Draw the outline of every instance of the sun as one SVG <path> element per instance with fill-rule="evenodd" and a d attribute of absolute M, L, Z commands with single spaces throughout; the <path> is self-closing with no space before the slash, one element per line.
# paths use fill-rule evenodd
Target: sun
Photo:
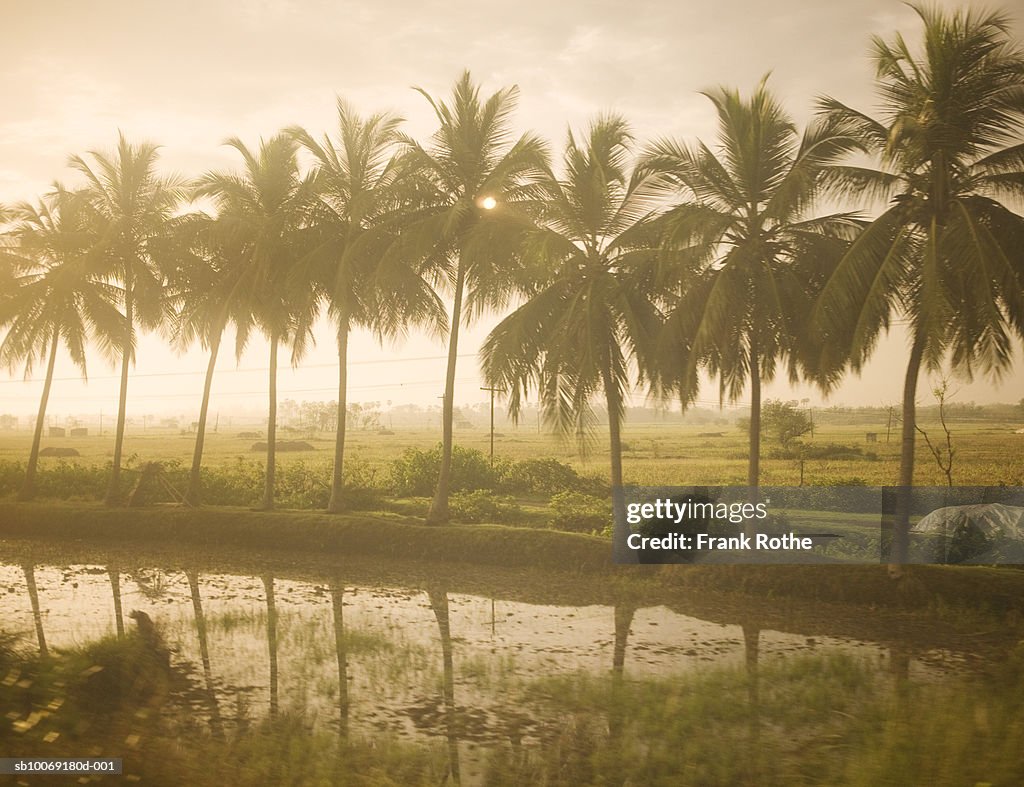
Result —
<path fill-rule="evenodd" d="M 493 196 L 488 196 L 483 198 L 480 202 L 481 207 L 486 210 L 492 210 L 497 206 L 497 201 Z"/>

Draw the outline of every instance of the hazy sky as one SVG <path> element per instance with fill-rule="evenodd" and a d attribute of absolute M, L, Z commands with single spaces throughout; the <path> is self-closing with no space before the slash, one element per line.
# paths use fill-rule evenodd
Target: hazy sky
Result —
<path fill-rule="evenodd" d="M 772 86 L 800 122 L 809 117 L 814 96 L 827 92 L 858 108 L 873 109 L 872 72 L 867 55 L 870 36 L 900 30 L 913 42 L 919 31 L 913 11 L 896 0 L 742 2 L 715 0 L 470 3 L 463 0 L 365 3 L 282 0 L 177 2 L 57 2 L 33 4 L 0 0 L 4 47 L 0 63 L 3 109 L 0 119 L 0 202 L 35 198 L 55 179 L 74 181 L 66 165 L 69 154 L 113 147 L 119 128 L 134 140 L 149 139 L 161 144 L 163 166 L 189 176 L 236 164 L 237 155 L 220 144 L 233 134 L 250 143 L 295 123 L 317 133 L 333 128 L 335 95 L 343 96 L 364 112 L 393 108 L 407 119 L 407 132 L 422 138 L 434 128 L 428 105 L 410 86 L 441 96 L 466 66 L 489 92 L 512 83 L 521 88 L 517 125 L 546 135 L 558 150 L 568 124 L 578 127 L 600 110 L 622 111 L 641 139 L 663 136 L 711 139 L 715 125 L 709 102 L 696 91 L 722 83 L 748 90 L 769 70 Z M 443 342 L 419 336 L 383 351 L 367 336 L 356 336 L 351 350 L 350 399 L 436 404 L 443 387 Z M 180 357 L 171 355 L 160 338 L 144 337 L 129 395 L 131 412 L 196 413 L 205 360 L 198 349 Z M 254 342 L 239 363 L 226 351 L 214 389 L 213 411 L 257 410 L 265 400 L 266 343 Z M 886 404 L 898 401 L 907 351 L 903 335 L 893 334 L 861 377 L 851 377 L 828 403 Z M 117 379 L 98 357 L 91 362 L 89 386 L 61 379 L 53 388 L 51 413 L 115 412 Z M 283 371 L 279 385 L 284 399 L 332 399 L 335 351 L 329 327 L 323 325 L 318 346 L 296 371 Z M 475 352 L 493 319 L 464 333 L 456 403 L 482 401 Z M 998 386 L 989 381 L 959 384 L 958 401 L 1015 401 L 1024 395 L 1024 364 L 1018 350 L 1016 370 Z M 35 410 L 41 383 L 0 380 L 0 411 L 25 413 Z M 766 395 L 821 399 L 811 388 L 789 394 L 787 385 L 774 384 Z M 1008 2 L 1020 36 L 1024 7 Z M 70 363 L 62 357 L 57 377 L 74 377 Z M 716 388 L 707 385 L 700 399 L 716 401 Z M 920 400 L 928 402 L 927 383 L 921 383 Z"/>

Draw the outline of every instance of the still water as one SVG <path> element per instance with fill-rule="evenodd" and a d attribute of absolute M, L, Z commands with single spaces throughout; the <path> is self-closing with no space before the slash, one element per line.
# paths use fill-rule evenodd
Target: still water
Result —
<path fill-rule="evenodd" d="M 180 680 L 163 704 L 189 719 L 190 734 L 230 738 L 282 718 L 298 720 L 311 735 L 328 735 L 358 746 L 431 752 L 424 781 L 474 784 L 673 783 L 871 783 L 872 761 L 850 768 L 858 747 L 876 747 L 915 696 L 942 708 L 970 692 L 977 699 L 979 661 L 976 655 L 932 638 L 921 644 L 774 629 L 743 610 L 706 620 L 643 599 L 587 605 L 558 603 L 566 594 L 553 591 L 547 604 L 542 584 L 531 589 L 531 601 L 451 590 L 443 577 L 403 585 L 392 573 L 376 581 L 363 569 L 355 582 L 336 571 L 328 577 L 295 578 L 303 572 L 269 570 L 254 575 L 149 564 L 140 566 L 121 559 L 105 564 L 20 561 L 0 564 L 0 630 L 18 635 L 20 648 L 58 657 L 107 637 L 131 637 L 137 627 L 154 630 Z M 898 784 L 908 775 L 879 763 Z M 1018 764 L 998 762 L 988 766 L 1013 773 Z"/>

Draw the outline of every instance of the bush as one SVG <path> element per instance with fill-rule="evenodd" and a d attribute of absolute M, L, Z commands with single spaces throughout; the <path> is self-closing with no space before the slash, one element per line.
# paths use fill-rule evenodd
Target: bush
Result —
<path fill-rule="evenodd" d="M 768 399 L 761 406 L 760 420 L 761 434 L 776 441 L 784 448 L 789 447 L 796 439 L 812 430 L 811 421 L 806 411 L 797 407 L 796 403 L 778 400 Z M 738 428 L 745 432 L 749 432 L 750 426 L 750 418 L 742 418 L 737 421 Z"/>
<path fill-rule="evenodd" d="M 486 490 L 475 490 L 464 492 L 456 492 L 449 498 L 449 511 L 452 520 L 465 523 L 507 523 L 516 521 L 522 514 L 522 510 L 510 496 L 496 495 Z"/>
<path fill-rule="evenodd" d="M 551 458 L 539 458 L 512 462 L 500 465 L 502 491 L 516 493 L 528 493 L 551 494 L 568 491 L 573 491 L 599 496 L 607 493 L 604 483 L 596 479 L 581 477 L 575 469 L 567 464 Z"/>
<path fill-rule="evenodd" d="M 837 460 L 849 460 L 858 459 L 877 460 L 877 454 L 873 452 L 865 452 L 861 447 L 854 445 L 846 445 L 833 443 L 823 444 L 797 445 L 786 448 L 778 449 L 769 452 L 768 457 L 774 459 Z"/>
<path fill-rule="evenodd" d="M 82 465 L 62 460 L 52 463 L 48 460 L 41 461 L 38 466 L 35 482 L 36 495 L 40 498 L 83 500 L 97 500 L 102 498 L 105 493 L 109 478 L 110 466 Z M 13 494 L 18 492 L 24 483 L 25 473 L 25 465 L 19 462 L 0 462 L 0 494 Z"/>
<path fill-rule="evenodd" d="M 549 523 L 552 528 L 576 532 L 601 532 L 610 526 L 612 519 L 612 508 L 610 499 L 595 497 L 578 492 L 566 491 L 553 495 L 550 502 L 553 515 Z"/>
<path fill-rule="evenodd" d="M 440 471 L 441 461 L 441 446 L 437 445 L 433 449 L 425 450 L 413 448 L 406 449 L 402 456 L 391 462 L 390 469 L 393 492 L 399 496 L 429 496 L 434 493 Z M 452 460 L 451 491 L 484 490 L 497 491 L 499 476 L 497 470 L 491 467 L 488 459 L 481 451 L 453 446 Z"/>
<path fill-rule="evenodd" d="M 264 467 L 260 462 L 243 459 L 239 457 L 232 463 L 213 468 L 203 468 L 201 476 L 201 498 L 204 503 L 216 505 L 251 506 L 255 505 L 260 501 L 265 477 Z"/>

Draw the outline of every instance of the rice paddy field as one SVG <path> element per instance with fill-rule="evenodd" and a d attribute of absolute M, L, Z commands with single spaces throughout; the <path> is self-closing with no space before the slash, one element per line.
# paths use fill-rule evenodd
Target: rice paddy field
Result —
<path fill-rule="evenodd" d="M 734 424 L 682 424 L 676 421 L 627 425 L 624 434 L 624 469 L 626 482 L 647 486 L 703 484 L 718 485 L 746 483 L 748 451 L 747 435 Z M 885 419 L 880 422 L 826 423 L 787 450 L 766 438 L 762 442 L 761 482 L 766 485 L 893 485 L 897 480 L 900 445 L 898 424 L 893 424 L 887 440 Z M 957 420 L 950 423 L 954 454 L 952 476 L 956 486 L 997 485 L 1024 486 L 1024 434 L 1016 432 L 1024 426 L 1024 417 L 1019 421 Z M 608 478 L 608 452 L 605 432 L 596 430 L 588 453 L 582 457 L 576 444 L 524 425 L 518 428 L 500 427 L 494 438 L 495 458 L 515 460 L 548 457 L 570 464 L 583 475 Z M 428 449 L 440 442 L 440 429 L 397 429 L 380 431 L 348 430 L 346 461 L 381 471 L 408 448 Z M 147 461 L 176 461 L 189 466 L 196 436 L 171 429 L 128 429 L 124 455 L 135 463 Z M 259 433 L 221 430 L 207 434 L 203 464 L 212 468 L 241 460 L 262 461 L 265 452 L 253 448 Z M 282 440 L 304 440 L 312 449 L 278 453 L 278 466 L 300 461 L 310 468 L 327 467 L 333 460 L 333 433 L 294 430 L 281 435 Z M 86 465 L 104 465 L 112 459 L 113 435 L 107 429 L 102 436 L 44 438 L 43 447 L 74 448 L 80 456 L 63 460 Z M 920 485 L 944 485 L 947 480 L 919 434 L 916 444 L 915 482 Z M 25 462 L 32 437 L 28 431 L 0 431 L 0 461 Z M 489 433 L 486 428 L 456 430 L 456 445 L 489 453 Z M 919 419 L 933 441 L 944 440 L 937 419 Z"/>

